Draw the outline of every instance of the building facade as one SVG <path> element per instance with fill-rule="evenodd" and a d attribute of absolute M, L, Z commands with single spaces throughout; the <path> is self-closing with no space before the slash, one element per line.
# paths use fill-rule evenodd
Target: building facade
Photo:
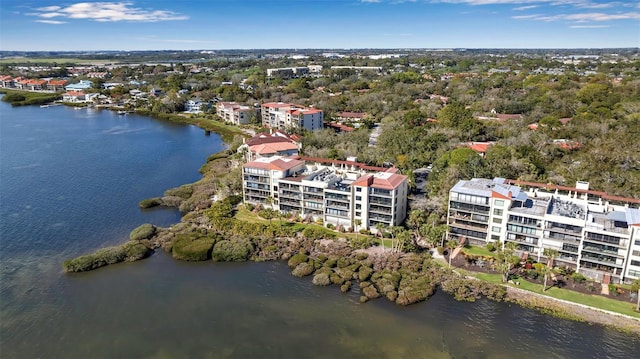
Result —
<path fill-rule="evenodd" d="M 248 106 L 239 104 L 235 102 L 218 102 L 216 106 L 216 111 L 218 116 L 222 118 L 226 122 L 234 124 L 239 125 L 249 124 L 252 118 L 255 111 L 253 108 Z"/>
<path fill-rule="evenodd" d="M 295 213 L 308 220 L 322 220 L 325 225 L 330 224 L 350 230 L 370 229 L 376 231 L 379 224 L 389 227 L 401 225 L 405 218 L 407 210 L 407 177 L 398 173 L 396 168 L 387 169 L 367 166 L 353 161 L 337 161 L 294 156 L 294 157 L 279 157 L 261 158 L 243 165 L 243 195 L 245 203 L 258 204 L 270 207 L 285 213 Z"/>
<path fill-rule="evenodd" d="M 541 259 L 545 248 L 557 250 L 556 264 L 571 267 L 588 277 L 603 282 L 628 282 L 640 277 L 640 209 L 630 207 L 639 205 L 640 200 L 610 196 L 603 192 L 589 190 L 589 183 L 579 181 L 575 187 L 568 187 L 510 180 L 496 179 L 474 179 L 467 181 L 460 181 L 450 190 L 448 216 L 449 238 L 461 240 L 477 245 L 485 245 L 490 242 L 514 242 L 519 250 Z"/>
<path fill-rule="evenodd" d="M 266 103 L 261 106 L 261 117 L 263 126 L 270 128 L 282 130 L 301 129 L 312 131 L 324 128 L 324 116 L 323 111 L 313 108 L 307 108 L 293 104 L 278 102 L 274 103 Z"/>

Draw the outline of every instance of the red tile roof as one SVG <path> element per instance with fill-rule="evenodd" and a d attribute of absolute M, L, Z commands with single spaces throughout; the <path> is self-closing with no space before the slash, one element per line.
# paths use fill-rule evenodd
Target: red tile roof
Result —
<path fill-rule="evenodd" d="M 55 86 L 60 85 L 64 85 L 68 82 L 65 80 L 49 80 L 49 85 L 53 85 Z"/>
<path fill-rule="evenodd" d="M 400 186 L 407 178 L 406 176 L 397 174 L 381 173 L 376 174 L 369 174 L 362 176 L 354 181 L 352 184 L 353 186 L 368 187 L 384 189 L 389 190 L 393 190 Z"/>
<path fill-rule="evenodd" d="M 356 129 L 345 125 L 344 125 L 334 122 L 330 122 L 325 126 L 339 130 L 341 132 L 351 132 L 355 130 Z"/>
<path fill-rule="evenodd" d="M 275 143 L 270 143 L 255 145 L 249 147 L 249 151 L 261 155 L 271 154 L 275 154 L 284 151 L 296 150 L 299 148 L 296 144 L 288 142 L 277 142 Z"/>
<path fill-rule="evenodd" d="M 466 148 L 467 147 L 477 152 L 482 153 L 486 153 L 487 149 L 495 143 L 493 142 L 470 142 L 466 144 Z"/>
<path fill-rule="evenodd" d="M 269 162 L 257 161 L 249 162 L 243 165 L 243 167 L 250 168 L 257 168 L 262 169 L 284 171 L 293 168 L 299 165 L 304 165 L 304 162 L 296 159 L 291 158 L 287 158 L 286 160 L 278 158 Z"/>

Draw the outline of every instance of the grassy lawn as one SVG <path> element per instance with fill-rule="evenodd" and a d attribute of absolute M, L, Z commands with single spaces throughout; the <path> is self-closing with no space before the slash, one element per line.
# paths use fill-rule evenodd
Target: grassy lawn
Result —
<path fill-rule="evenodd" d="M 550 288 L 545 292 L 542 292 L 542 285 L 532 283 L 522 279 L 516 279 L 521 285 L 506 284 L 507 285 L 555 298 L 586 305 L 639 318 L 640 318 L 640 313 L 634 311 L 635 303 L 620 301 L 596 295 L 591 295 L 577 292 L 566 289 L 554 287 Z M 502 284 L 501 275 L 497 274 L 479 273 L 466 271 L 466 274 L 489 282 Z"/>
<path fill-rule="evenodd" d="M 323 230 L 325 233 L 349 239 L 356 238 L 356 233 L 341 233 L 329 229 L 319 224 L 307 224 L 295 222 L 290 222 L 284 219 L 282 219 L 282 227 L 292 228 L 297 232 L 302 232 L 306 227 L 311 227 Z M 251 223 L 258 223 L 269 224 L 269 221 L 260 217 L 256 214 L 247 210 L 244 206 L 239 206 L 234 217 L 239 220 Z M 385 247 L 391 247 L 391 239 L 385 239 Z M 272 224 L 280 224 L 279 219 L 276 218 L 272 219 Z M 358 234 L 359 239 L 367 236 L 363 234 Z M 372 239 L 376 243 L 380 243 L 378 239 Z"/>
<path fill-rule="evenodd" d="M 463 250 L 464 253 L 472 255 L 483 256 L 488 256 L 495 257 L 495 252 L 491 252 L 487 249 L 484 247 L 468 245 L 466 245 Z"/>

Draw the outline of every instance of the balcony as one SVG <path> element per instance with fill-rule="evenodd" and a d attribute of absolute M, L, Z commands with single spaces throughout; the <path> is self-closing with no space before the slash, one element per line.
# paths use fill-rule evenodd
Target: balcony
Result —
<path fill-rule="evenodd" d="M 370 198 L 369 201 L 370 204 L 373 204 L 387 206 L 392 206 L 393 204 L 391 200 L 383 200 L 376 198 Z"/>
<path fill-rule="evenodd" d="M 461 210 L 475 213 L 488 214 L 490 210 L 490 207 L 481 205 L 464 203 L 462 202 L 450 201 L 450 208 L 458 210 Z"/>
<path fill-rule="evenodd" d="M 625 241 L 620 238 L 605 237 L 601 237 L 593 236 L 590 232 L 585 239 L 585 242 L 591 242 L 595 244 L 597 244 L 621 247 L 626 247 L 626 241 Z"/>
<path fill-rule="evenodd" d="M 586 261 L 603 265 L 608 266 L 622 267 L 622 265 L 616 264 L 615 260 L 609 257 L 605 256 L 599 256 L 583 254 L 581 258 L 581 262 Z"/>
<path fill-rule="evenodd" d="M 332 201 L 328 200 L 330 201 L 326 201 L 325 206 L 327 207 L 345 209 L 349 210 L 349 205 L 341 202 Z"/>
<path fill-rule="evenodd" d="M 388 214 L 390 215 L 392 211 L 391 210 L 391 209 L 387 207 L 371 206 L 369 208 L 369 212 L 373 212 L 377 213 Z"/>
<path fill-rule="evenodd" d="M 485 225 L 471 222 L 456 220 L 448 224 L 453 227 L 453 226 L 472 230 L 480 230 L 485 231 L 489 228 L 488 227 L 485 223 Z"/>
<path fill-rule="evenodd" d="M 294 200 L 280 197 L 280 204 L 283 205 L 283 204 L 292 205 L 300 207 L 301 206 L 301 202 L 298 200 Z"/>
<path fill-rule="evenodd" d="M 264 184 L 251 183 L 249 182 L 250 183 L 245 183 L 245 188 L 248 189 L 255 189 L 267 191 L 270 191 L 271 187 L 270 185 Z"/>
<path fill-rule="evenodd" d="M 250 182 L 261 183 L 270 184 L 270 180 L 269 177 L 265 177 L 250 175 L 244 175 L 243 179 L 246 181 Z"/>
<path fill-rule="evenodd" d="M 308 200 L 317 201 L 322 202 L 324 199 L 322 195 L 306 194 L 306 193 L 303 195 L 303 199 Z"/>
<path fill-rule="evenodd" d="M 583 247 L 583 251 L 585 251 L 598 254 L 599 253 L 604 253 L 610 255 L 616 256 L 618 258 L 624 258 L 624 256 L 618 254 L 618 251 L 610 248 L 605 249 L 601 247 L 597 246 L 592 246 L 585 243 Z"/>
<path fill-rule="evenodd" d="M 548 222 L 545 227 L 546 230 L 552 231 L 558 233 L 564 233 L 572 235 L 581 235 L 582 231 L 582 228 L 569 225 L 557 224 L 554 222 Z"/>
<path fill-rule="evenodd" d="M 266 191 L 255 190 L 247 188 L 245 188 L 244 193 L 248 196 L 255 196 L 263 198 L 269 197 L 271 195 L 270 192 Z"/>
<path fill-rule="evenodd" d="M 350 198 L 347 196 L 334 194 L 332 193 L 326 193 L 325 196 L 326 199 L 328 199 L 345 202 L 350 202 Z"/>
<path fill-rule="evenodd" d="M 292 198 L 297 199 L 302 199 L 302 195 L 298 192 L 289 191 L 285 190 L 280 190 L 279 193 L 280 197 Z"/>
<path fill-rule="evenodd" d="M 375 196 L 390 197 L 392 196 L 392 192 L 388 190 L 383 190 L 374 188 L 370 191 L 370 195 Z"/>
<path fill-rule="evenodd" d="M 382 221 L 383 222 L 388 223 L 392 221 L 392 217 L 390 216 L 381 215 L 375 214 L 370 214 L 369 217 L 370 220 L 378 221 Z"/>
<path fill-rule="evenodd" d="M 484 224 L 487 224 L 489 220 L 489 217 L 484 215 L 474 214 L 469 214 L 464 212 L 452 211 L 450 213 L 450 217 L 456 219 L 458 219 L 466 221 L 471 221 Z"/>

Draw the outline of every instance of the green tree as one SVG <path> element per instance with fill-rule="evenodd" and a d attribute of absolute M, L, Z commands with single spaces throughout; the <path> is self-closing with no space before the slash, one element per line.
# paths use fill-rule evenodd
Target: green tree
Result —
<path fill-rule="evenodd" d="M 511 242 L 506 242 L 503 249 L 497 250 L 496 260 L 494 264 L 494 268 L 501 273 L 503 282 L 507 282 L 509 280 L 510 272 L 514 265 L 519 262 L 519 258 L 514 255 L 515 249 L 515 243 Z"/>
<path fill-rule="evenodd" d="M 439 111 L 437 117 L 438 123 L 443 126 L 448 127 L 455 128 L 461 125 L 467 120 L 472 120 L 473 118 L 471 110 L 467 109 L 463 103 L 457 102 L 452 102 Z"/>

